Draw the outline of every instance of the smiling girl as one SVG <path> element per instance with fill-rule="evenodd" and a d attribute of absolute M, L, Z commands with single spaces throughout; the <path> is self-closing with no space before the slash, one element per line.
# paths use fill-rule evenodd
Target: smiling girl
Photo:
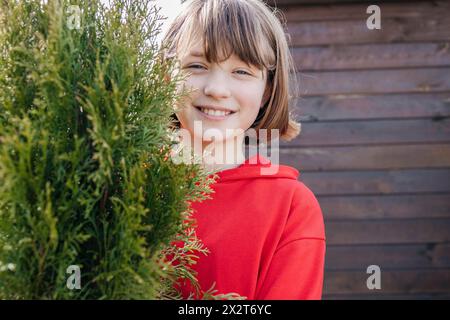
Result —
<path fill-rule="evenodd" d="M 181 69 L 188 75 L 180 90 L 187 88 L 191 93 L 173 116 L 175 126 L 188 132 L 192 144 L 200 143 L 203 151 L 214 144 L 213 150 L 224 150 L 225 154 L 233 153 L 232 162 L 213 163 L 210 167 L 216 171 L 218 178 L 211 186 L 214 192 L 211 199 L 191 204 L 197 224 L 196 233 L 210 252 L 207 256 L 200 257 L 194 267 L 202 289 L 209 289 L 215 282 L 218 293 L 234 292 L 251 299 L 321 299 L 325 250 L 325 235 L 322 212 L 314 194 L 299 178 L 299 171 L 289 166 L 275 164 L 260 154 L 245 157 L 246 133 L 254 129 L 259 142 L 265 129 L 269 133 L 268 144 L 273 143 L 273 137 L 289 141 L 300 133 L 300 125 L 291 116 L 288 105 L 295 88 L 295 70 L 283 27 L 272 10 L 260 0 L 191 0 L 171 25 L 163 40 L 167 48 L 167 58 L 175 56 L 179 59 Z M 178 288 L 186 299 L 193 287 L 186 281 L 180 281 Z M 276 169 L 272 175 L 262 174 L 262 169 L 275 165 Z"/>

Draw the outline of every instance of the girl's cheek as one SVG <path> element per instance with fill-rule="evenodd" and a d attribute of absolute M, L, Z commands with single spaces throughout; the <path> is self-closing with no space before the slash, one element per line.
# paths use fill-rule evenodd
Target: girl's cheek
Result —
<path fill-rule="evenodd" d="M 185 80 L 185 81 L 178 84 L 177 89 L 177 93 L 180 94 L 184 92 L 188 92 L 191 97 L 198 91 L 196 86 L 189 80 Z"/>
<path fill-rule="evenodd" d="M 191 88 L 196 88 L 200 87 L 201 83 L 202 82 L 200 77 L 198 77 L 191 75 L 188 79 L 187 77 L 186 84 Z"/>

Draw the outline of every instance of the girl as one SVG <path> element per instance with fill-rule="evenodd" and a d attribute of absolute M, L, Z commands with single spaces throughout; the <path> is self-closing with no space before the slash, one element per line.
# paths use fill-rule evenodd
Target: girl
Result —
<path fill-rule="evenodd" d="M 191 0 L 172 24 L 163 39 L 167 55 L 179 59 L 181 70 L 188 75 L 184 83 L 192 92 L 173 116 L 176 126 L 188 132 L 192 143 L 201 146 L 200 155 L 213 144 L 210 135 L 214 135 L 214 155 L 224 150 L 229 161 L 204 162 L 205 167 L 215 170 L 218 178 L 211 187 L 214 192 L 211 199 L 191 204 L 197 224 L 196 235 L 211 252 L 206 256 L 201 256 L 194 267 L 200 285 L 204 291 L 214 284 L 218 293 L 236 293 L 249 299 L 321 299 L 325 251 L 325 235 L 322 213 L 315 196 L 305 184 L 298 180 L 299 172 L 292 167 L 275 164 L 261 154 L 245 157 L 246 132 L 255 130 L 258 143 L 262 140 L 264 129 L 269 130 L 269 140 L 273 145 L 273 132 L 288 141 L 300 133 L 300 125 L 292 119 L 288 109 L 289 96 L 290 74 L 296 74 L 282 25 L 268 6 L 259 0 Z M 193 288 L 189 282 L 181 282 L 178 288 L 186 299 Z M 262 174 L 263 170 L 273 166 L 272 174 Z"/>

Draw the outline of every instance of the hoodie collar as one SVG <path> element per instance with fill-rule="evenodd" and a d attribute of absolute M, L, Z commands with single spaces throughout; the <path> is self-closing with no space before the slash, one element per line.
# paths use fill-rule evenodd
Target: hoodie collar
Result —
<path fill-rule="evenodd" d="M 284 165 L 275 165 L 271 163 L 270 159 L 258 154 L 248 158 L 240 165 L 238 167 L 219 171 L 215 173 L 219 178 L 217 182 L 222 182 L 236 180 L 259 178 L 285 178 L 297 180 L 300 174 L 298 170 L 292 167 Z"/>

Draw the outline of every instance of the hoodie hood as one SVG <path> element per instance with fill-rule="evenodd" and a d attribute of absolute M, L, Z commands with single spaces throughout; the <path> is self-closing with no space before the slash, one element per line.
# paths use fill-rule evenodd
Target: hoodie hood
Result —
<path fill-rule="evenodd" d="M 238 180 L 260 178 L 284 178 L 297 180 L 300 174 L 298 170 L 289 166 L 272 164 L 269 159 L 261 155 L 257 154 L 248 158 L 238 167 L 221 171 L 215 173 L 219 178 L 216 183 L 219 183 L 234 180 Z"/>

